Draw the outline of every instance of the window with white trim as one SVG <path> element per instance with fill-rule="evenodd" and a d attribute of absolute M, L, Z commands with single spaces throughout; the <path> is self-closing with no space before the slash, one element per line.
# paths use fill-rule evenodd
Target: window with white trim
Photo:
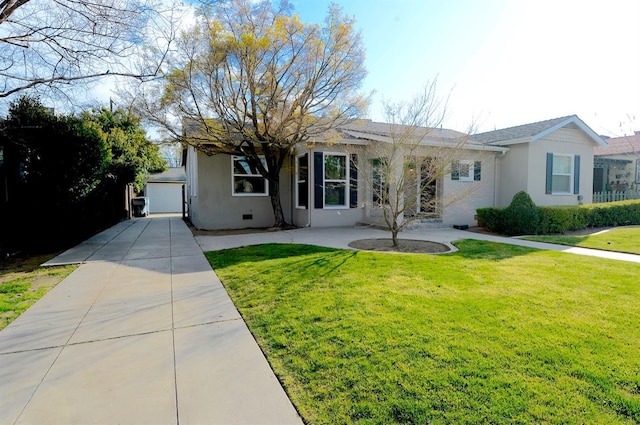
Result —
<path fill-rule="evenodd" d="M 451 179 L 461 181 L 481 181 L 481 161 L 465 160 L 453 160 L 451 168 Z"/>
<path fill-rule="evenodd" d="M 296 156 L 296 207 L 305 209 L 308 208 L 309 197 L 308 184 L 308 171 L 309 173 L 308 161 L 309 155 L 307 154 Z"/>
<path fill-rule="evenodd" d="M 329 208 L 334 207 L 349 207 L 349 195 L 348 191 L 349 187 L 349 162 L 346 154 L 334 153 L 325 153 L 323 161 L 324 191 L 324 206 Z"/>
<path fill-rule="evenodd" d="M 232 156 L 232 192 L 233 196 L 268 196 L 268 181 L 261 174 L 256 163 L 251 158 L 243 156 Z M 262 156 L 260 159 L 264 167 L 266 167 L 265 159 Z"/>
<path fill-rule="evenodd" d="M 573 156 L 569 155 L 553 154 L 552 181 L 552 194 L 572 194 L 573 170 Z"/>
<path fill-rule="evenodd" d="M 640 183 L 640 159 L 639 159 L 637 160 L 636 161 L 636 183 Z"/>

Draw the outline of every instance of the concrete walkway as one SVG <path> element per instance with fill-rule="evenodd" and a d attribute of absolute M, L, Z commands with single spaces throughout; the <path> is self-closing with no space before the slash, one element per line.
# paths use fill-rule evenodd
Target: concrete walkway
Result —
<path fill-rule="evenodd" d="M 214 236 L 196 236 L 196 240 L 204 251 L 211 251 L 249 245 L 268 243 L 291 243 L 310 244 L 336 248 L 350 249 L 348 244 L 354 240 L 372 238 L 390 238 L 390 232 L 364 227 L 355 227 L 353 228 L 313 228 L 295 229 L 286 231 Z M 400 233 L 399 239 L 408 239 L 425 240 L 447 244 L 453 251 L 457 250 L 450 242 L 465 239 L 473 239 L 524 246 L 532 248 L 605 258 L 616 260 L 640 263 L 640 255 L 622 253 L 530 241 L 514 238 L 497 236 L 458 230 L 451 228 L 435 228 L 431 229 L 411 230 Z"/>
<path fill-rule="evenodd" d="M 80 267 L 0 333 L 0 424 L 302 424 L 300 419 L 253 338 L 184 222 L 176 218 L 138 219 L 121 223 L 56 258 L 49 263 L 84 262 Z"/>
<path fill-rule="evenodd" d="M 83 263 L 77 270 L 0 333 L 0 424 L 302 424 L 301 420 L 202 252 L 246 245 L 276 242 L 312 244 L 348 249 L 348 243 L 356 239 L 389 238 L 388 232 L 367 228 L 313 228 L 219 236 L 193 236 L 180 217 L 156 217 L 123 222 L 53 259 L 46 264 Z M 456 240 L 472 238 L 640 263 L 640 256 L 532 242 L 450 229 L 429 229 L 404 232 L 400 238 L 429 240 L 449 244 Z"/>

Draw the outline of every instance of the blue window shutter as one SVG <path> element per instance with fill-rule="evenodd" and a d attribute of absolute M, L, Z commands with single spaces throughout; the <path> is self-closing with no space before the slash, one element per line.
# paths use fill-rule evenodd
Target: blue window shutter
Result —
<path fill-rule="evenodd" d="M 547 194 L 551 194 L 552 192 L 553 168 L 553 153 L 547 153 L 546 166 L 546 184 L 545 193 Z"/>
<path fill-rule="evenodd" d="M 350 162 L 350 208 L 357 208 L 358 204 L 357 196 L 358 194 L 358 181 L 357 160 L 358 162 L 357 154 L 352 154 Z"/>
<path fill-rule="evenodd" d="M 459 180 L 459 161 L 456 160 L 452 162 L 451 171 L 451 180 Z"/>
<path fill-rule="evenodd" d="M 579 194 L 580 192 L 580 155 L 575 155 L 574 160 L 574 194 Z"/>
<path fill-rule="evenodd" d="M 324 184 L 323 171 L 323 152 L 314 152 L 314 208 L 318 209 L 322 209 L 324 205 L 323 200 L 323 188 Z"/>
<path fill-rule="evenodd" d="M 474 181 L 481 181 L 481 161 L 475 161 L 474 164 Z"/>

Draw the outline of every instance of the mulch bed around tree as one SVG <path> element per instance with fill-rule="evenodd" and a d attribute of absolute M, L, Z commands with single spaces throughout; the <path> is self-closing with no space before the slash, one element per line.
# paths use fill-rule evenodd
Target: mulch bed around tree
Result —
<path fill-rule="evenodd" d="M 450 251 L 450 248 L 446 245 L 440 243 L 429 241 L 420 240 L 400 239 L 398 242 L 399 247 L 393 247 L 392 239 L 364 239 L 351 242 L 349 246 L 356 249 L 364 250 L 390 252 L 417 253 L 442 253 Z"/>

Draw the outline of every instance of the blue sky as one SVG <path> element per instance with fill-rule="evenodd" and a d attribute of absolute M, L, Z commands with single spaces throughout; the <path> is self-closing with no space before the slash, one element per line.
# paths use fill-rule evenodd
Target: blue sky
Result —
<path fill-rule="evenodd" d="M 383 99 L 396 102 L 411 99 L 429 80 L 438 79 L 438 91 L 444 97 L 450 95 L 446 127 L 463 130 L 473 121 L 481 132 L 568 115 L 576 114 L 599 134 L 620 136 L 640 129 L 640 0 L 394 0 L 336 0 L 346 14 L 355 17 L 366 47 L 368 75 L 363 85 L 365 92 L 376 91 L 368 117 L 380 121 L 385 119 L 380 105 Z M 297 14 L 306 22 L 322 22 L 330 0 L 292 0 Z"/>

